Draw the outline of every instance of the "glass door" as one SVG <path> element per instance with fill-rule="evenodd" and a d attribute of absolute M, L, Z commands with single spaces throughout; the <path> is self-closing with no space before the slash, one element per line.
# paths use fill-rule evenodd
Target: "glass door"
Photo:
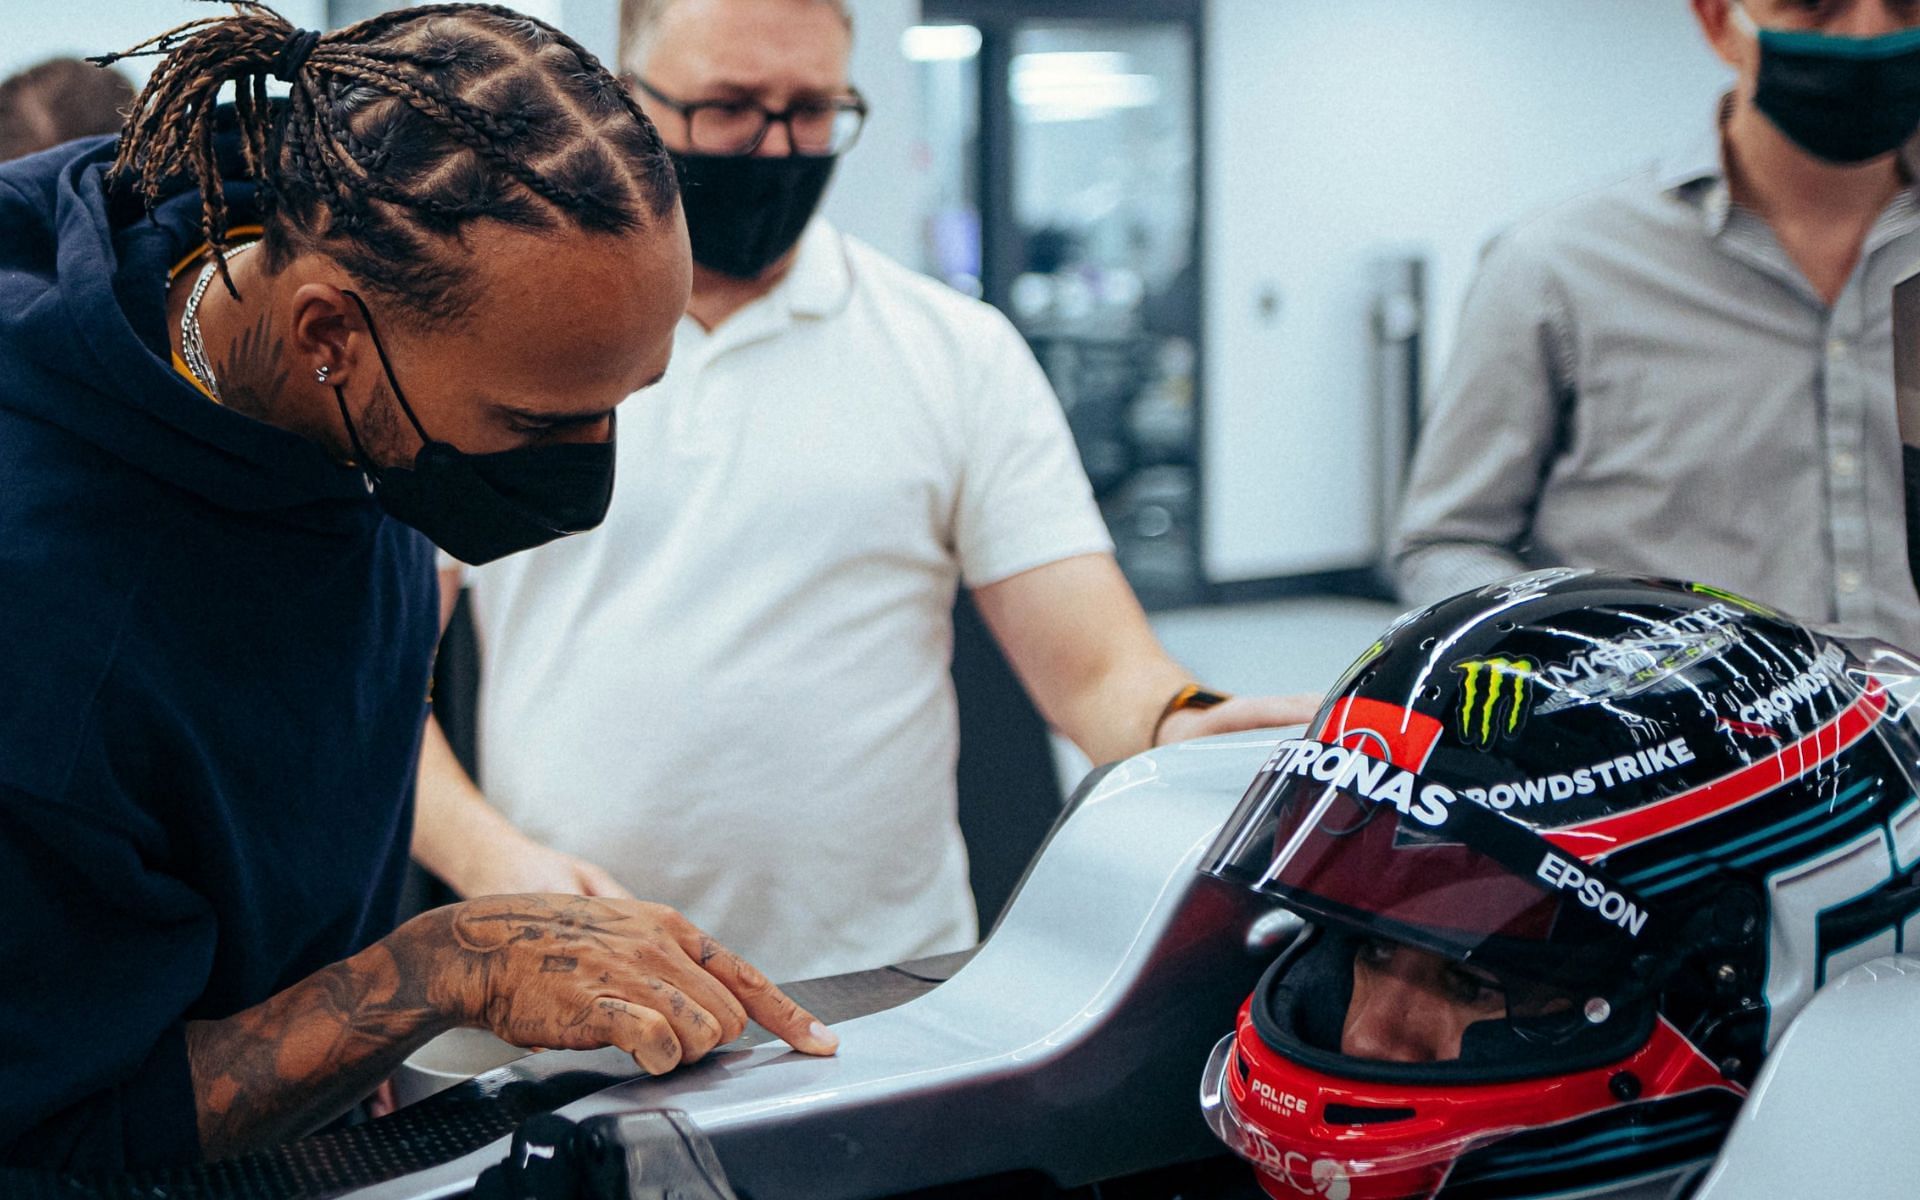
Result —
<path fill-rule="evenodd" d="M 936 201 L 925 225 L 925 270 L 1000 307 L 1028 339 L 1062 403 L 1127 575 L 1145 602 L 1156 607 L 1191 602 L 1205 594 L 1199 566 L 1199 332 L 1198 5 L 1160 2 L 1016 3 L 1005 0 L 926 0 L 927 24 L 910 36 L 909 55 L 921 63 L 923 112 Z"/>

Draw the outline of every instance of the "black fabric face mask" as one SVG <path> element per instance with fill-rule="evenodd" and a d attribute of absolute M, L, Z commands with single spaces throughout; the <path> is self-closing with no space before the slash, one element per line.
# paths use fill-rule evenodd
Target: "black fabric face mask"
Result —
<path fill-rule="evenodd" d="M 1920 128 L 1920 29 L 1867 38 L 1833 36 L 1814 32 L 1782 31 L 1756 28 L 1760 57 L 1755 106 L 1791 140 L 1812 156 L 1837 164 L 1860 163 L 1897 150 Z"/>
<path fill-rule="evenodd" d="M 356 293 L 345 291 L 362 313 L 393 394 L 423 443 L 410 467 L 377 465 L 359 440 L 339 386 L 333 388 L 356 458 L 371 482 L 376 501 L 391 516 L 415 528 L 453 557 L 475 566 L 597 526 L 605 517 L 612 495 L 615 462 L 613 437 L 604 442 L 529 446 L 488 454 L 468 454 L 427 434 L 403 395 L 366 305 Z"/>
<path fill-rule="evenodd" d="M 704 267 L 735 279 L 756 279 L 795 245 L 816 210 L 839 158 L 833 155 L 731 156 L 674 153 L 694 261 Z"/>

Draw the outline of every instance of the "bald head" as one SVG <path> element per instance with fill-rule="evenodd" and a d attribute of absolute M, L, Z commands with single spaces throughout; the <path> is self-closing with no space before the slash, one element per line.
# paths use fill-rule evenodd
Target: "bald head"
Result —
<path fill-rule="evenodd" d="M 671 10 L 682 8 L 688 0 L 620 0 L 620 38 L 617 58 L 621 70 L 637 74 L 645 74 L 665 19 Z M 833 11 L 850 37 L 853 27 L 852 15 L 847 0 L 744 0 L 748 3 L 823 7 Z M 718 0 L 722 4 L 741 0 Z"/>

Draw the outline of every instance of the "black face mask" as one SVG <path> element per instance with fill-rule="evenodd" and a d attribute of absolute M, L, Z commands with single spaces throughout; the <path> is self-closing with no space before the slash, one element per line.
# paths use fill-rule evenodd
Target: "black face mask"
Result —
<path fill-rule="evenodd" d="M 449 444 L 433 440 L 420 424 L 398 384 L 366 305 L 356 293 L 344 292 L 360 308 L 393 394 L 423 443 L 410 467 L 376 465 L 359 440 L 339 386 L 333 388 L 356 458 L 369 478 L 377 501 L 388 514 L 418 530 L 452 556 L 474 567 L 601 524 L 611 501 L 615 462 L 613 441 L 530 446 L 488 454 L 468 454 Z"/>
<path fill-rule="evenodd" d="M 838 159 L 834 155 L 728 156 L 674 153 L 672 157 L 679 172 L 693 260 L 701 266 L 736 279 L 755 279 L 794 246 L 817 208 Z"/>
<path fill-rule="evenodd" d="M 1897 150 L 1920 128 L 1920 29 L 1868 38 L 1831 36 L 1822 33 L 1757 29 L 1760 59 L 1755 105 L 1790 139 L 1812 156 L 1841 165 L 1863 162 Z"/>

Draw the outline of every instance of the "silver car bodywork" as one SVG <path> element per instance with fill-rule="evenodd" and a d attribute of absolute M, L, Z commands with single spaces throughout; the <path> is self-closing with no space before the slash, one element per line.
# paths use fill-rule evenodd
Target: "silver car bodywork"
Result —
<path fill-rule="evenodd" d="M 1164 748 L 1122 763 L 1084 791 L 1044 848 L 997 929 L 953 978 L 901 1006 L 836 1025 L 843 1046 L 835 1058 L 807 1058 L 776 1043 L 722 1053 L 659 1080 L 636 1075 L 630 1060 L 615 1052 L 536 1054 L 484 1077 L 498 1084 L 591 1069 L 624 1080 L 559 1110 L 570 1119 L 642 1109 L 679 1109 L 711 1142 L 735 1187 L 756 1197 L 855 1200 L 1018 1170 L 1037 1171 L 1068 1187 L 1220 1153 L 1202 1117 L 1197 1088 L 1208 1055 L 1297 921 L 1254 895 L 1199 874 L 1200 857 L 1281 734 L 1238 735 Z M 1879 960 L 1828 986 L 1794 1024 L 1758 1082 L 1724 1158 L 1699 1196 L 1706 1200 L 1820 1194 L 1862 1197 L 1920 1196 L 1920 1138 L 1889 1134 L 1913 1123 L 1903 1084 L 1920 1075 L 1920 973 L 1910 961 Z M 464 1194 L 480 1171 L 507 1155 L 505 1139 L 442 1166 L 349 1193 L 367 1200 L 412 1200 Z M 1666 1178 L 1605 1195 L 1672 1196 L 1687 1180 Z"/>

